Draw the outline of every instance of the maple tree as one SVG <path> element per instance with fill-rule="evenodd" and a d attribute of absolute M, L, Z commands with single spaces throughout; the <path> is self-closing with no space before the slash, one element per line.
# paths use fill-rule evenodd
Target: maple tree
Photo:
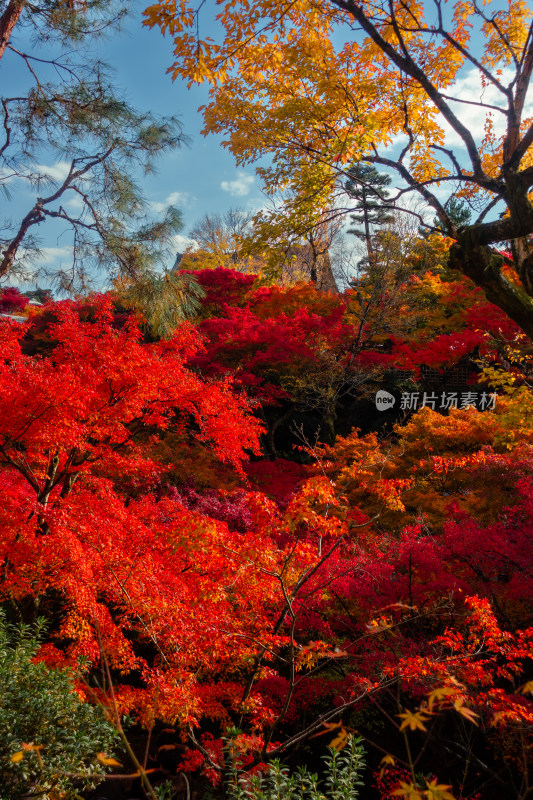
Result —
<path fill-rule="evenodd" d="M 395 280 L 380 283 L 381 298 L 364 321 L 372 329 L 367 348 L 355 353 L 357 368 L 370 371 L 378 364 L 410 369 L 416 377 L 425 365 L 446 369 L 474 350 L 491 365 L 513 357 L 518 365 L 512 377 L 491 366 L 486 375 L 508 388 L 494 415 L 451 409 L 446 416 L 424 408 L 386 439 L 354 434 L 325 448 L 313 447 L 311 455 L 318 460 L 312 481 L 301 483 L 311 468 L 299 468 L 300 489 L 287 479 L 288 502 L 277 503 L 284 516 L 271 525 L 313 543 L 316 569 L 291 601 L 291 631 L 299 646 L 289 653 L 293 676 L 275 655 L 268 676 L 256 675 L 251 695 L 261 700 L 265 741 L 285 731 L 285 745 L 316 732 L 316 720 L 300 731 L 302 712 L 308 721 L 319 698 L 323 704 L 335 694 L 364 721 L 369 698 L 386 720 L 398 712 L 397 732 L 434 730 L 418 756 L 435 775 L 417 788 L 409 775 L 409 764 L 390 731 L 386 739 L 394 764 L 404 764 L 393 780 L 394 791 L 403 787 L 421 797 L 434 797 L 433 787 L 448 793 L 432 742 L 443 736 L 450 749 L 448 776 L 460 769 L 451 741 L 464 741 L 460 718 L 483 728 L 475 734 L 509 772 L 531 710 L 529 701 L 520 695 L 518 684 L 527 674 L 529 609 L 531 601 L 528 489 L 531 470 L 529 396 L 523 380 L 528 343 L 521 330 L 485 300 L 481 292 L 439 267 L 437 274 L 425 272 L 402 278 L 394 329 L 380 306 Z M 370 276 L 340 300 L 308 286 L 243 288 L 240 294 L 229 295 L 221 276 L 210 270 L 211 287 L 231 302 L 210 304 L 213 313 L 199 325 L 210 338 L 200 362 L 205 371 L 222 367 L 243 381 L 252 397 L 273 402 L 262 393 L 276 360 L 278 334 L 283 331 L 285 369 L 295 370 L 304 339 L 295 335 L 293 354 L 289 329 L 311 313 L 326 326 L 332 312 L 343 313 L 339 352 L 353 340 L 356 313 L 373 286 Z M 494 629 L 494 649 L 487 649 L 478 672 L 468 667 L 486 634 L 469 639 L 475 616 Z M 279 501 L 280 484 L 275 476 L 271 487 L 253 464 L 246 471 Z M 214 495 L 204 501 L 219 518 L 231 518 L 230 506 L 214 510 Z M 388 682 L 396 675 L 403 698 L 398 708 Z M 516 675 L 502 692 L 500 661 L 505 650 L 505 677 Z M 519 780 L 527 780 L 527 763 L 520 762 L 515 793 L 520 796 Z M 501 725 L 503 709 L 509 711 L 497 733 L 505 747 L 491 736 L 491 729 Z M 241 507 L 231 524 L 249 525 Z M 261 345 L 255 356 L 252 336 L 260 333 Z M 275 474 L 276 461 L 267 464 L 263 475 Z M 202 503 L 196 491 L 188 495 L 194 504 Z M 255 371 L 255 381 L 242 371 L 249 366 Z M 452 667 L 447 668 L 449 646 L 453 650 Z M 432 696 L 430 714 L 423 696 Z M 325 720 L 335 719 L 335 703 Z"/>
<path fill-rule="evenodd" d="M 203 775 L 220 787 L 224 764 L 223 740 L 231 726 L 239 726 L 234 745 L 245 768 L 255 770 L 307 739 L 310 752 L 332 742 L 341 749 L 354 728 L 363 736 L 382 796 L 493 798 L 504 781 L 518 799 L 528 786 L 531 704 L 528 669 L 533 648 L 530 614 L 533 591 L 531 566 L 533 401 L 527 377 L 531 359 L 525 335 L 465 280 L 457 280 L 442 266 L 426 272 L 427 240 L 405 257 L 423 265 L 411 275 L 369 274 L 341 297 L 309 285 L 259 286 L 254 276 L 220 268 L 194 271 L 204 294 L 195 324 L 182 322 L 170 338 L 155 342 L 141 335 L 137 318 L 113 308 L 110 296 L 37 307 L 24 325 L 1 320 L 0 443 L 0 597 L 5 608 L 27 622 L 39 614 L 49 618 L 49 634 L 38 655 L 50 667 L 73 665 L 81 656 L 89 667 L 77 690 L 89 702 L 97 698 L 117 721 L 126 712 L 155 736 L 163 722 L 171 742 L 160 754 L 175 752 L 174 779 Z M 417 381 L 427 366 L 446 371 L 474 350 L 484 376 L 500 393 L 495 411 L 452 409 L 441 415 L 427 407 L 403 419 L 387 436 L 355 432 L 290 455 L 305 462 L 260 459 L 261 414 L 272 424 L 279 414 L 299 412 L 312 390 L 318 404 L 332 387 L 360 376 L 372 391 L 386 384 L 387 369 L 404 369 Z M 445 251 L 437 241 L 434 262 Z"/>
<path fill-rule="evenodd" d="M 283 617 L 290 631 L 290 642 L 258 648 L 256 667 L 242 697 L 242 721 L 253 702 L 254 741 L 240 743 L 244 751 L 256 751 L 260 760 L 283 753 L 288 746 L 323 730 L 340 746 L 347 737 L 339 717 L 348 719 L 373 744 L 379 719 L 387 720 L 387 731 L 377 746 L 389 750 L 391 763 L 409 771 L 409 756 L 402 752 L 402 734 L 407 730 L 424 734 L 415 768 L 434 771 L 433 785 L 442 785 L 442 772 L 452 780 L 463 772 L 464 793 L 451 796 L 468 797 L 483 784 L 486 797 L 498 796 L 500 781 L 508 781 L 514 796 L 521 797 L 520 785 L 527 786 L 528 760 L 517 755 L 529 741 L 527 730 L 533 708 L 524 684 L 531 650 L 531 631 L 528 611 L 531 595 L 530 562 L 529 525 L 530 490 L 525 485 L 516 520 L 502 519 L 500 536 L 495 528 L 480 528 L 462 515 L 440 542 L 417 526 L 407 527 L 400 536 L 377 536 L 362 511 L 351 535 L 330 482 L 321 478 L 310 480 L 291 501 L 282 516 L 272 506 L 263 508 L 263 519 L 294 543 L 308 541 L 310 564 L 298 577 L 283 570 L 277 575 L 285 590 L 285 602 L 275 630 L 280 631 Z M 496 773 L 482 766 L 488 750 L 499 763 Z M 493 609 L 504 615 L 514 608 L 511 624 L 501 625 Z M 505 576 L 514 573 L 519 552 L 523 567 L 508 586 Z M 186 768 L 210 767 L 203 754 Z M 466 766 L 462 759 L 463 749 L 468 753 Z"/>
<path fill-rule="evenodd" d="M 206 338 L 205 349 L 192 362 L 207 375 L 232 374 L 235 381 L 257 401 L 261 402 L 264 418 L 268 423 L 268 445 L 272 454 L 277 454 L 274 439 L 278 427 L 298 411 L 314 413 L 321 421 L 322 430 L 333 438 L 337 410 L 343 397 L 354 393 L 366 379 L 354 361 L 354 352 L 362 347 L 365 337 L 358 344 L 356 328 L 345 320 L 345 304 L 339 296 L 322 293 L 312 286 L 298 284 L 292 288 L 266 287 L 253 288 L 254 276 L 243 276 L 228 270 L 207 270 L 196 273 L 200 284 L 208 287 L 202 314 L 209 315 L 197 327 Z M 278 408 L 273 415 L 265 415 L 265 407 Z"/>
<path fill-rule="evenodd" d="M 0 295 L 0 313 L 14 313 L 23 311 L 28 302 L 28 298 L 23 295 L 17 288 L 4 288 Z"/>
<path fill-rule="evenodd" d="M 190 362 L 206 376 L 230 375 L 253 400 L 267 427 L 265 443 L 271 456 L 291 453 L 287 448 L 296 438 L 290 427 L 304 426 L 306 436 L 312 438 L 318 427 L 331 442 L 337 432 L 345 435 L 353 425 L 361 425 L 361 400 L 397 380 L 394 373 L 401 371 L 416 381 L 431 371 L 434 384 L 442 392 L 445 382 L 459 364 L 473 377 L 481 369 L 477 362 L 482 357 L 487 364 L 511 358 L 518 361 L 520 352 L 528 350 L 525 334 L 497 308 L 486 301 L 481 291 L 439 264 L 445 259 L 446 245 L 440 237 L 412 240 L 398 261 L 396 251 L 396 233 L 391 233 L 392 241 L 380 235 L 376 251 L 381 257 L 372 270 L 357 280 L 342 296 L 326 293 L 307 283 L 288 287 L 258 285 L 257 276 L 219 268 L 194 271 L 194 275 L 205 292 L 197 317 L 198 330 L 205 338 L 205 347 Z M 363 413 L 363 427 L 369 424 L 368 410 Z M 428 263 L 436 264 L 434 272 L 425 270 Z M 384 258 L 388 249 L 390 260 Z"/>
<path fill-rule="evenodd" d="M 45 615 L 49 630 L 33 664 L 42 674 L 79 663 L 78 698 L 101 704 L 119 732 L 126 713 L 147 730 L 147 749 L 163 725 L 177 756 L 172 773 L 204 774 L 219 788 L 225 768 L 223 742 L 232 726 L 239 765 L 256 772 L 305 741 L 310 758 L 330 743 L 342 750 L 355 728 L 364 736 L 376 787 L 384 798 L 491 800 L 505 791 L 521 800 L 530 793 L 533 515 L 533 395 L 529 387 L 531 314 L 530 285 L 530 122 L 522 118 L 533 59 L 527 9 L 517 0 L 489 17 L 489 6 L 394 3 L 385 8 L 346 0 L 219 4 L 222 44 L 202 38 L 202 11 L 184 1 L 163 0 L 147 9 L 147 21 L 171 32 L 177 44 L 175 73 L 212 82 L 212 96 L 205 110 L 207 129 L 225 131 L 240 162 L 274 153 L 274 162 L 261 170 L 270 192 L 286 192 L 287 222 L 278 210 L 256 227 L 290 259 L 298 253 L 286 232 L 308 239 L 310 284 L 264 287 L 254 274 L 216 268 L 237 241 L 214 243 L 202 269 L 195 269 L 198 307 L 192 322 L 181 321 L 182 275 L 157 280 L 140 237 L 107 240 L 127 274 L 149 265 L 137 294 L 125 281 L 113 295 L 26 309 L 24 325 L 0 319 L 0 601 L 9 614 L 28 622 Z M 342 211 L 331 200 L 354 172 L 370 174 L 368 165 L 400 174 L 395 204 L 411 189 L 420 191 L 440 220 L 432 236 L 408 235 L 399 218 L 372 239 L 372 266 L 342 295 L 319 291 L 318 256 L 327 250 L 330 220 Z M 441 382 L 458 363 L 499 393 L 494 411 L 420 409 L 378 434 L 367 400 L 399 372 L 411 387 L 430 373 Z M 113 4 L 10 1 L 0 15 L 0 57 L 13 57 L 18 19 L 34 22 L 42 12 L 68 36 L 70 24 Z M 461 98 L 454 88 L 469 65 L 483 76 L 485 96 L 473 107 L 508 121 L 504 134 L 488 120 L 481 143 L 461 121 Z M 323 441 L 289 452 L 288 420 L 303 421 L 312 435 L 320 422 Z M 42 97 L 30 119 L 32 132 L 59 140 L 71 118 L 53 128 Z M 470 224 L 432 190 L 446 184 L 478 214 Z M 271 459 L 281 439 L 286 459 L 267 460 L 259 447 L 266 420 Z M 23 769 L 39 752 L 40 743 L 16 742 Z M 446 147 L 443 118 L 463 141 L 466 155 Z M 18 293 L 4 291 L 0 300 L 6 310 L 24 307 Z M 489 245 L 513 238 L 513 261 Z M 395 161 L 386 146 L 403 136 L 403 154 Z M 3 106 L 6 136 L 16 103 L 7 99 Z M 476 287 L 448 269 L 450 263 L 478 282 Z M 490 221 L 499 201 L 508 208 L 504 218 Z M 471 50 L 481 25 L 485 50 Z M 355 416 L 365 432 L 347 432 Z M 107 97 L 97 74 L 97 102 Z M 73 93 L 69 109 L 77 112 L 80 97 Z M 122 288 L 122 308 L 112 307 Z"/>
<path fill-rule="evenodd" d="M 5 499 L 2 510 L 2 598 L 30 620 L 37 613 L 49 615 L 54 624 L 53 636 L 63 652 L 52 646 L 49 655 L 53 662 L 74 663 L 79 654 L 96 661 L 103 646 L 114 668 L 142 673 L 153 686 L 153 702 L 133 692 L 130 706 L 141 702 L 147 715 L 167 703 L 154 687 L 163 687 L 159 668 L 146 662 L 129 641 L 133 631 L 161 660 L 161 667 L 180 672 L 182 690 L 186 692 L 186 659 L 180 656 L 180 666 L 170 664 L 181 648 L 174 636 L 181 629 L 193 661 L 207 644 L 213 618 L 227 618 L 227 647 L 212 649 L 213 665 L 236 653 L 230 642 L 238 635 L 225 592 L 214 588 L 220 579 L 232 586 L 232 548 L 244 558 L 243 543 L 231 544 L 222 527 L 165 496 L 158 501 L 155 493 L 165 469 L 147 453 L 157 430 L 193 428 L 199 439 L 210 443 L 218 457 L 232 462 L 238 469 L 246 448 L 257 449 L 258 425 L 246 412 L 246 403 L 233 394 L 228 383 L 207 385 L 184 366 L 185 359 L 198 344 L 193 331 L 184 327 L 172 340 L 145 346 L 133 322 L 114 330 L 108 301 L 96 298 L 92 303 L 93 321 L 81 322 L 72 302 L 54 305 L 55 322 L 49 327 L 54 346 L 47 357 L 26 356 L 19 349 L 24 327 L 2 322 L 2 427 L 0 443 L 1 480 Z M 189 623 L 199 633 L 198 621 L 205 612 L 204 645 L 190 631 Z M 194 713 L 189 703 L 176 699 L 180 714 Z M 211 551 L 216 567 L 205 573 L 206 552 Z"/>
<path fill-rule="evenodd" d="M 316 580 L 294 604 L 295 636 L 300 642 L 305 635 L 336 643 L 337 650 L 329 654 L 320 644 L 298 651 L 299 673 L 287 683 L 257 683 L 282 708 L 283 691 L 295 687 L 288 713 L 297 714 L 312 698 L 306 693 L 304 676 L 320 668 L 321 680 L 311 680 L 315 700 L 319 689 L 337 692 L 339 708 L 355 707 L 350 720 L 366 738 L 392 754 L 391 761 L 409 772 L 409 760 L 402 751 L 402 732 L 407 729 L 424 735 L 416 758 L 417 771 L 432 769 L 439 778 L 457 776 L 464 746 L 482 779 L 469 774 L 464 797 L 484 783 L 484 797 L 497 796 L 499 777 L 479 769 L 484 747 L 493 751 L 518 797 L 527 784 L 528 762 L 518 757 L 531 713 L 531 702 L 521 694 L 531 650 L 530 606 L 531 596 L 529 525 L 530 490 L 513 471 L 513 458 L 507 458 L 508 481 L 519 492 L 514 504 L 515 518 L 507 507 L 499 522 L 484 525 L 455 507 L 452 498 L 462 493 L 444 484 L 441 489 L 448 504 L 447 523 L 418 515 L 412 524 L 395 534 L 385 515 L 366 501 L 364 479 L 370 485 L 372 450 L 360 455 L 340 450 L 343 470 L 336 473 L 334 484 L 337 501 L 318 493 L 318 483 L 311 484 L 294 500 L 289 513 L 294 520 L 300 510 L 312 530 L 320 517 L 323 553 L 338 545 Z M 381 477 L 387 464 L 387 443 L 376 452 L 375 481 L 383 481 L 377 493 L 385 512 L 404 500 L 401 483 Z M 461 428 L 452 417 L 447 424 L 449 436 L 461 437 Z M 377 740 L 378 719 L 387 720 L 386 729 Z M 414 483 L 406 469 L 402 488 Z M 471 735 L 461 718 L 478 727 Z M 395 743 L 391 716 L 398 714 Z M 336 528 L 325 524 L 330 516 L 336 517 Z M 374 693 L 369 707 L 365 687 Z M 476 499 L 472 498 L 471 513 L 477 514 Z M 361 471 L 351 472 L 356 457 Z M 391 691 L 389 680 L 398 682 Z M 338 544 L 339 533 L 345 542 Z"/>
<path fill-rule="evenodd" d="M 222 132 L 239 165 L 273 155 L 273 165 L 258 167 L 268 192 L 288 191 L 285 212 L 294 224 L 322 220 L 339 179 L 344 180 L 355 163 L 372 164 L 395 173 L 399 184 L 391 199 L 396 202 L 415 192 L 436 212 L 442 227 L 453 240 L 449 262 L 479 285 L 488 297 L 529 334 L 533 333 L 533 308 L 529 235 L 533 230 L 533 209 L 527 196 L 533 183 L 530 154 L 533 126 L 525 103 L 533 65 L 533 43 L 528 6 L 520 0 L 505 6 L 458 2 L 448 7 L 439 3 L 399 2 L 381 6 L 354 0 L 330 0 L 326 5 L 307 0 L 286 4 L 271 0 L 255 4 L 252 14 L 247 4 L 230 0 L 218 6 L 219 36 L 203 36 L 203 21 L 208 7 L 183 0 L 160 0 L 146 8 L 146 23 L 173 37 L 175 60 L 170 70 L 175 78 L 211 83 L 210 100 L 204 108 L 205 132 Z M 450 194 L 466 199 L 475 215 L 470 223 L 459 228 L 436 192 L 436 186 L 454 187 Z M 491 245 L 511 239 L 514 263 L 510 277 L 503 268 L 503 258 Z M 465 79 L 476 85 L 471 98 L 461 95 Z M 476 137 L 466 113 L 476 111 Z M 459 145 L 452 147 L 445 136 L 450 129 Z M 398 140 L 400 155 L 392 155 L 390 145 Z"/>

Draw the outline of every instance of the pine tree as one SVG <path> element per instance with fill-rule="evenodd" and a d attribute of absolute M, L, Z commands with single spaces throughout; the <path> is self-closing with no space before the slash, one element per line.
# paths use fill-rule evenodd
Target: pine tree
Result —
<path fill-rule="evenodd" d="M 4 94 L 0 100 L 0 186 L 8 200 L 14 191 L 21 203 L 27 203 L 26 210 L 16 216 L 7 203 L 0 241 L 0 278 L 17 272 L 36 278 L 34 265 L 42 242 L 34 233 L 47 223 L 72 251 L 67 267 L 51 275 L 65 289 L 84 289 L 97 268 L 135 278 L 158 265 L 181 223 L 179 212 L 171 206 L 159 221 L 152 220 L 133 175 L 152 172 L 156 157 L 184 142 L 180 124 L 174 117 L 160 119 L 149 113 L 139 113 L 124 101 L 119 88 L 114 86 L 106 65 L 95 58 L 90 46 L 97 37 L 117 32 L 126 7 L 117 0 L 87 0 L 83 2 L 44 0 L 30 3 L 20 0 L 0 4 L 0 63 L 4 71 Z M 63 234 L 70 230 L 70 240 Z"/>
<path fill-rule="evenodd" d="M 375 262 L 375 253 L 373 243 L 373 228 L 385 225 L 393 220 L 391 211 L 395 206 L 389 198 L 389 193 L 386 188 L 392 181 L 387 174 L 381 173 L 372 165 L 359 162 L 349 170 L 350 179 L 345 183 L 345 190 L 357 203 L 356 212 L 351 214 L 351 220 L 357 227 L 352 228 L 348 231 L 364 242 L 367 250 L 367 259 L 363 260 L 369 268 Z"/>
<path fill-rule="evenodd" d="M 469 224 L 471 217 L 471 212 L 465 202 L 453 195 L 446 201 L 444 207 L 448 216 L 452 223 L 458 229 Z M 443 229 L 442 223 L 438 217 L 434 217 L 433 225 L 437 230 L 442 231 Z"/>
<path fill-rule="evenodd" d="M 162 274 L 151 270 L 144 270 L 136 281 L 121 281 L 115 287 L 119 303 L 140 313 L 144 321 L 145 334 L 154 339 L 169 338 L 181 321 L 195 315 L 199 310 L 201 298 L 206 294 L 193 276 L 184 272 L 166 272 Z"/>

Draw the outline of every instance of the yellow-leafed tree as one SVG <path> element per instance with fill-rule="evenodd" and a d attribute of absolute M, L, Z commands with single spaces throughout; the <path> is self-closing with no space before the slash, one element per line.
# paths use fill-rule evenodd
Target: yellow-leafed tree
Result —
<path fill-rule="evenodd" d="M 251 5 L 243 0 L 221 0 L 216 9 L 186 0 L 160 0 L 146 8 L 146 23 L 173 37 L 175 60 L 170 70 L 175 78 L 211 83 L 210 101 L 203 109 L 206 132 L 225 133 L 227 143 L 240 165 L 263 159 L 258 170 L 269 193 L 286 192 L 285 214 L 294 228 L 303 219 L 323 223 L 325 208 L 332 208 L 332 199 L 358 161 L 391 170 L 397 203 L 414 191 L 436 214 L 441 226 L 453 240 L 449 263 L 467 275 L 529 335 L 533 334 L 533 254 L 528 238 L 533 231 L 533 208 L 528 196 L 533 183 L 533 120 L 528 117 L 526 98 L 533 67 L 533 39 L 530 8 L 521 0 L 482 4 L 467 0 L 450 3 L 395 0 L 383 5 L 363 0 L 294 0 L 260 0 Z M 471 222 L 458 228 L 441 199 L 443 190 L 466 200 L 474 213 Z M 515 279 L 510 281 L 497 243 L 512 241 Z M 208 14 L 216 15 L 217 39 L 202 34 L 214 28 Z"/>

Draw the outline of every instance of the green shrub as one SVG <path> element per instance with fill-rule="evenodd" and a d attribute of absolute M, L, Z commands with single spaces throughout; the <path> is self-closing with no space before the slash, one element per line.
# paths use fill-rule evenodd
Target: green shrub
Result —
<path fill-rule="evenodd" d="M 349 737 L 347 746 L 341 752 L 330 748 L 330 754 L 324 757 L 326 764 L 326 773 L 323 780 L 319 781 L 318 776 L 309 772 L 304 766 L 300 768 L 292 775 L 277 759 L 269 765 L 267 772 L 251 775 L 236 768 L 233 758 L 229 758 L 230 767 L 226 790 L 227 800 L 355 800 L 359 794 L 358 787 L 362 786 L 361 775 L 365 765 L 364 750 L 359 738 Z"/>
<path fill-rule="evenodd" d="M 36 797 L 40 800 L 69 799 L 79 797 L 79 791 L 95 787 L 104 777 L 104 766 L 96 759 L 99 752 L 109 753 L 116 744 L 117 736 L 111 724 L 105 719 L 101 710 L 81 701 L 73 686 L 73 676 L 70 670 L 48 668 L 43 662 L 33 662 L 42 632 L 42 623 L 32 629 L 27 626 L 12 627 L 5 622 L 4 616 L 0 614 L 0 800 L 16 800 Z"/>

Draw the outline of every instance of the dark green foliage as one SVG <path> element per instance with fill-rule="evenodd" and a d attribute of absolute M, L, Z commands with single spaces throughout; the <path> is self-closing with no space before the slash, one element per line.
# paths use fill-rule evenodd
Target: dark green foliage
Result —
<path fill-rule="evenodd" d="M 97 758 L 99 752 L 110 753 L 117 744 L 117 736 L 111 724 L 105 720 L 101 710 L 81 701 L 73 687 L 73 676 L 68 670 L 50 669 L 44 663 L 32 661 L 38 649 L 42 624 L 31 630 L 27 625 L 12 629 L 0 615 L 0 683 L 2 690 L 0 697 L 0 800 L 20 800 L 34 797 L 43 800 L 59 795 L 66 799 L 79 797 L 79 790 L 93 788 L 104 778 L 104 768 Z M 43 749 L 29 749 L 36 746 Z"/>
<path fill-rule="evenodd" d="M 357 201 L 356 212 L 351 214 L 351 220 L 356 226 L 348 231 L 365 243 L 367 250 L 369 264 L 373 259 L 373 229 L 390 223 L 393 219 L 391 211 L 395 206 L 389 198 L 389 193 L 386 187 L 390 185 L 391 179 L 387 174 L 381 173 L 372 165 L 361 162 L 351 168 L 349 172 L 350 177 L 345 186 L 346 192 Z"/>
<path fill-rule="evenodd" d="M 292 776 L 287 768 L 281 766 L 281 762 L 277 759 L 271 763 L 267 772 L 251 775 L 238 769 L 230 755 L 230 764 L 226 792 L 228 800 L 355 800 L 359 795 L 359 788 L 363 785 L 361 775 L 365 765 L 364 751 L 360 739 L 350 736 L 346 748 L 340 751 L 331 748 L 329 755 L 325 756 L 326 772 L 324 779 L 320 781 L 317 775 L 310 773 L 306 767 L 300 767 Z"/>
<path fill-rule="evenodd" d="M 471 217 L 471 211 L 464 201 L 452 195 L 445 204 L 444 207 L 451 222 L 456 228 L 461 228 L 469 224 Z M 438 217 L 434 217 L 433 226 L 439 230 L 443 229 L 442 223 Z M 449 233 L 445 229 L 443 233 Z"/>
<path fill-rule="evenodd" d="M 155 339 L 169 338 L 180 322 L 195 315 L 200 307 L 200 301 L 206 291 L 199 285 L 194 276 L 186 273 L 169 273 L 159 274 L 152 270 L 145 270 L 138 279 L 125 285 L 118 293 L 120 304 L 140 312 L 145 321 L 148 334 Z"/>
<path fill-rule="evenodd" d="M 104 30 L 110 26 L 116 26 L 127 12 L 127 3 L 112 0 L 36 0 L 36 2 L 25 2 L 19 25 L 29 29 L 34 38 L 71 46 L 89 37 L 97 37 Z"/>
<path fill-rule="evenodd" d="M 25 294 L 29 300 L 32 300 L 37 302 L 43 304 L 52 299 L 52 292 L 48 289 L 43 289 L 39 287 L 37 289 L 30 291 L 25 291 Z"/>

